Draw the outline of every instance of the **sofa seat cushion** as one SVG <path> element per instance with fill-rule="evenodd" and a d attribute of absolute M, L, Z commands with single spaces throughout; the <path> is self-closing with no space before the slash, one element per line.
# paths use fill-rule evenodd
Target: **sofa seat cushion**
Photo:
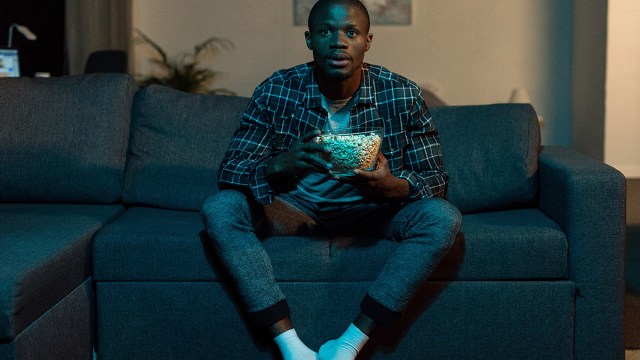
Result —
<path fill-rule="evenodd" d="M 564 279 L 568 278 L 568 241 L 564 232 L 557 224 L 538 209 L 518 209 L 511 210 L 464 215 L 461 233 L 448 255 L 444 258 L 436 272 L 434 278 L 446 279 L 459 278 L 466 280 L 481 280 Z"/>
<path fill-rule="evenodd" d="M 136 93 L 132 114 L 132 123 L 129 159 L 127 164 L 123 197 L 126 204 L 140 204 L 174 209 L 199 210 L 207 197 L 217 191 L 216 182 L 218 168 L 235 128 L 239 125 L 241 114 L 248 102 L 247 98 L 232 96 L 193 94 L 183 92 L 157 85 L 152 85 Z"/>
<path fill-rule="evenodd" d="M 215 265 L 199 214 L 195 212 L 136 207 L 128 209 L 124 215 L 102 229 L 96 236 L 94 252 L 94 276 L 97 281 L 207 281 L 218 279 L 214 269 Z M 433 278 L 448 280 L 560 279 L 567 277 L 567 240 L 560 228 L 537 209 L 523 209 L 491 213 L 464 215 L 461 234 Z M 399 244 L 385 240 L 355 237 L 333 238 L 285 236 L 264 239 L 264 245 L 272 260 L 276 278 L 282 281 L 369 281 L 375 279 L 389 256 L 393 254 Z"/>
<path fill-rule="evenodd" d="M 439 135 L 445 168 L 449 176 L 448 199 L 464 213 L 501 210 L 530 206 L 535 204 L 538 186 L 538 161 L 540 149 L 540 130 L 537 116 L 532 106 L 528 104 L 495 104 L 483 105 L 435 107 L 430 110 Z"/>
<path fill-rule="evenodd" d="M 115 203 L 121 199 L 130 123 L 130 111 L 136 86 L 131 77 L 124 74 L 94 74 L 54 78 L 21 78 L 1 79 L 0 84 L 0 187 L 0 201 L 16 203 Z"/>
<path fill-rule="evenodd" d="M 188 280 L 212 280 L 214 276 L 208 257 L 207 244 L 202 235 L 203 225 L 198 212 L 141 207 L 131 207 L 120 218 L 104 227 L 96 235 L 93 252 L 94 280 L 140 280 L 165 281 Z"/>
<path fill-rule="evenodd" d="M 51 204 L 0 204 L 0 339 L 12 339 L 36 319 L 88 278 L 91 273 L 91 240 L 96 231 L 123 211 L 121 205 L 73 205 Z"/>

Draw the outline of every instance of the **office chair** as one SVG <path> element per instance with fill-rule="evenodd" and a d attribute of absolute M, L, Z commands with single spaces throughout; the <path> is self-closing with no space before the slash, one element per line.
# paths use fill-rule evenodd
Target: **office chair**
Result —
<path fill-rule="evenodd" d="M 128 73 L 128 60 L 126 51 L 120 50 L 99 50 L 91 53 L 88 58 L 85 67 L 84 73 Z"/>

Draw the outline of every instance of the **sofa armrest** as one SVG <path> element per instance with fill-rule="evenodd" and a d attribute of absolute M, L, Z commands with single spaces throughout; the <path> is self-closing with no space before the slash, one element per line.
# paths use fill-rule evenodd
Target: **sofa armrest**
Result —
<path fill-rule="evenodd" d="M 540 186 L 539 205 L 542 211 L 557 222 L 565 232 L 569 243 L 569 278 L 576 283 L 575 325 L 575 359 L 624 359 L 624 346 L 623 325 L 625 210 L 626 183 L 623 175 L 612 167 L 567 148 L 556 146 L 545 146 L 540 154 L 539 165 Z"/>

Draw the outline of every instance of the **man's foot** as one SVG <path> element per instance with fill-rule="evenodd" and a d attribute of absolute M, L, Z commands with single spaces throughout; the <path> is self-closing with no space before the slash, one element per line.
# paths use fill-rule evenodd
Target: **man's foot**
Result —
<path fill-rule="evenodd" d="M 289 329 L 276 337 L 274 339 L 280 350 L 284 360 L 318 360 L 318 354 L 309 348 L 301 341 L 296 332 L 295 329 Z"/>
<path fill-rule="evenodd" d="M 338 339 L 329 341 L 320 347 L 319 354 L 319 360 L 351 360 L 355 359 L 358 353 L 369 339 L 370 338 L 354 325 L 352 323 L 349 327 Z"/>

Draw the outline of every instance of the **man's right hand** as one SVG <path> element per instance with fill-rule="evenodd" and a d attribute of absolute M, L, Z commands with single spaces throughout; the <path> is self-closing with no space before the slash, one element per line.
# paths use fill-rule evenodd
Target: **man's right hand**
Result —
<path fill-rule="evenodd" d="M 294 142 L 288 151 L 272 158 L 267 168 L 267 176 L 270 182 L 285 176 L 294 176 L 308 171 L 327 173 L 331 166 L 321 155 L 323 153 L 329 153 L 330 149 L 324 145 L 315 142 L 312 140 L 322 132 L 319 129 L 304 135 Z"/>

